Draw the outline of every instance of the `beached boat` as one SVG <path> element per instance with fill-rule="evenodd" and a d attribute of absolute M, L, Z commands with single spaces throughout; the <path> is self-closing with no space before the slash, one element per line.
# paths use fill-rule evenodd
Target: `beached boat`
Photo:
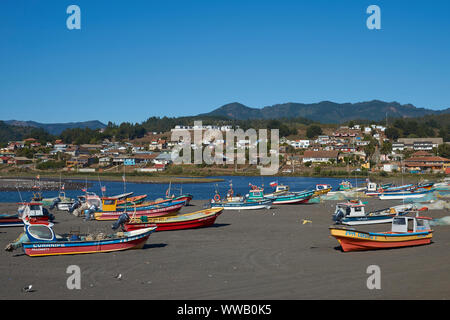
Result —
<path fill-rule="evenodd" d="M 213 200 L 211 200 L 211 207 L 214 208 L 222 207 L 225 210 L 247 210 L 266 209 L 270 209 L 272 205 L 272 201 L 268 199 L 267 200 L 251 202 L 245 201 L 234 202 L 222 201 L 216 202 Z"/>
<path fill-rule="evenodd" d="M 172 191 L 171 185 L 171 181 L 169 184 L 168 190 L 167 188 L 165 197 L 167 200 L 178 201 L 185 201 L 185 205 L 188 206 L 190 202 L 193 198 L 193 195 L 189 194 L 183 194 L 182 190 L 182 186 L 179 190 L 180 191 L 179 195 L 171 194 L 171 189 Z"/>
<path fill-rule="evenodd" d="M 47 209 L 43 208 L 42 203 L 32 202 L 30 203 L 20 203 L 21 205 L 18 210 L 18 214 L 0 214 L 0 227 L 11 227 L 24 226 L 24 219 L 33 222 L 48 221 L 52 221 L 55 217 L 49 213 Z"/>
<path fill-rule="evenodd" d="M 69 197 L 66 197 L 65 192 L 59 192 L 58 196 L 57 197 L 49 198 L 43 198 L 41 202 L 42 202 L 42 205 L 46 206 L 50 206 L 54 205 L 59 202 L 60 203 L 72 203 L 72 205 L 75 201 L 75 200 Z"/>
<path fill-rule="evenodd" d="M 6 250 L 9 251 L 22 247 L 23 251 L 29 256 L 44 256 L 55 255 L 78 254 L 96 253 L 118 251 L 132 249 L 142 248 L 149 237 L 151 233 L 155 231 L 156 227 L 150 227 L 128 232 L 120 232 L 110 235 L 106 235 L 100 234 L 96 236 L 72 234 L 64 235 L 56 235 L 53 230 L 51 225 L 36 223 L 25 223 L 25 234 L 20 237 L 18 241 L 12 243 L 7 246 Z"/>
<path fill-rule="evenodd" d="M 295 204 L 306 203 L 314 194 L 314 190 L 309 191 L 295 192 L 290 192 L 288 188 L 284 188 L 282 192 L 274 193 L 270 194 L 264 194 L 264 189 L 256 187 L 257 186 L 253 186 L 249 193 L 246 197 L 247 201 L 251 202 L 255 202 L 262 201 L 267 199 L 272 200 L 272 204 Z"/>
<path fill-rule="evenodd" d="M 432 218 L 420 217 L 395 217 L 392 221 L 391 232 L 368 232 L 345 228 L 330 227 L 330 234 L 337 239 L 341 246 L 343 252 L 352 251 L 383 249 L 423 245 L 431 243 L 432 235 L 433 231 L 430 226 L 429 221 Z"/>
<path fill-rule="evenodd" d="M 327 184 L 317 184 L 315 188 L 315 191 L 313 197 L 314 197 L 326 194 L 332 190 L 332 189 L 331 185 Z"/>
<path fill-rule="evenodd" d="M 218 216 L 223 212 L 223 208 L 211 208 L 191 213 L 184 214 L 171 217 L 149 218 L 145 216 L 136 219 L 132 217 L 129 223 L 124 224 L 124 229 L 128 231 L 155 226 L 156 224 L 157 228 L 156 231 L 161 231 L 176 230 L 197 228 L 209 226 L 213 224 Z"/>
<path fill-rule="evenodd" d="M 338 203 L 336 206 L 335 212 L 332 217 L 333 221 L 337 224 L 352 225 L 371 224 L 388 223 L 392 222 L 392 219 L 397 216 L 402 216 L 412 212 L 417 212 L 417 207 L 412 204 L 401 205 L 383 209 L 370 212 L 365 212 L 365 203 L 358 201 L 349 201 L 345 203 Z"/>
<path fill-rule="evenodd" d="M 116 220 L 119 216 L 125 212 L 132 212 L 136 216 L 143 216 L 156 217 L 163 216 L 174 215 L 185 205 L 184 201 L 162 203 L 151 206 L 145 209 L 141 209 L 130 207 L 130 210 L 116 210 L 116 200 L 112 199 L 108 200 L 109 202 L 105 198 L 105 202 L 107 205 L 106 210 L 94 212 L 94 216 L 96 220 Z M 102 206 L 105 208 L 105 205 Z"/>
<path fill-rule="evenodd" d="M 145 194 L 143 195 L 136 196 L 132 197 L 128 197 L 119 199 L 117 199 L 117 205 L 118 207 L 122 207 L 131 205 L 140 204 L 144 202 L 147 197 L 147 195 Z"/>
<path fill-rule="evenodd" d="M 432 188 L 431 190 L 417 191 L 408 191 L 388 192 L 383 192 L 379 194 L 379 199 L 382 200 L 397 200 L 410 199 L 414 199 L 421 198 L 429 194 L 434 191 Z"/>

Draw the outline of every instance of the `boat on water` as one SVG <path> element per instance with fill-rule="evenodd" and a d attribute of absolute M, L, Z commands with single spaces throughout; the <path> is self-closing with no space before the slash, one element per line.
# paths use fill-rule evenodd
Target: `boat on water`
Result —
<path fill-rule="evenodd" d="M 155 226 L 127 232 L 119 232 L 109 235 L 99 234 L 95 236 L 93 235 L 68 234 L 64 235 L 57 235 L 53 230 L 52 225 L 40 223 L 26 223 L 24 227 L 25 233 L 21 235 L 17 241 L 8 245 L 5 249 L 9 251 L 22 247 L 23 251 L 29 256 L 47 256 L 56 255 L 79 254 L 96 253 L 117 251 L 142 248 L 149 237 L 156 229 Z"/>
<path fill-rule="evenodd" d="M 24 226 L 24 219 L 33 222 L 44 222 L 53 221 L 54 217 L 47 209 L 42 206 L 42 203 L 38 202 L 31 202 L 29 203 L 20 203 L 21 206 L 18 209 L 18 213 L 14 214 L 0 214 L 0 227 L 11 227 Z"/>
<path fill-rule="evenodd" d="M 379 199 L 382 200 L 395 200 L 412 199 L 416 199 L 424 197 L 429 194 L 433 192 L 434 192 L 434 188 L 429 190 L 417 191 L 411 190 L 413 191 L 407 191 L 387 192 L 383 192 L 379 194 Z"/>
<path fill-rule="evenodd" d="M 383 209 L 369 212 L 365 212 L 365 203 L 358 201 L 350 201 L 343 203 L 337 203 L 332 219 L 336 224 L 351 225 L 373 224 L 386 223 L 392 222 L 393 218 L 397 216 L 402 216 L 417 211 L 417 207 L 412 204 L 401 205 Z"/>
<path fill-rule="evenodd" d="M 117 210 L 117 199 L 102 199 L 103 203 L 102 210 L 94 212 L 94 216 L 95 220 L 115 220 L 122 214 L 126 212 L 133 212 L 134 215 L 139 216 L 143 216 L 156 217 L 163 216 L 174 215 L 185 205 L 184 201 L 171 202 L 167 202 L 153 205 L 149 206 L 144 209 L 136 207 L 131 207 L 124 210 Z"/>
<path fill-rule="evenodd" d="M 205 227 L 213 225 L 218 216 L 223 212 L 224 208 L 218 207 L 220 208 L 211 208 L 191 213 L 183 214 L 171 217 L 149 218 L 145 216 L 141 216 L 140 218 L 134 218 L 132 217 L 128 223 L 124 224 L 124 231 L 130 231 L 155 226 L 157 227 L 156 231 L 180 230 Z"/>
<path fill-rule="evenodd" d="M 329 227 L 331 235 L 337 239 L 341 247 L 344 252 L 353 251 L 369 250 L 395 248 L 413 246 L 423 245 L 431 243 L 432 235 L 433 231 L 430 226 L 429 222 L 432 218 L 424 217 L 402 217 L 398 216 L 393 218 L 392 222 L 391 231 L 387 232 L 369 232 L 339 227 Z"/>
<path fill-rule="evenodd" d="M 246 196 L 245 198 L 239 201 L 232 201 L 222 200 L 219 194 L 217 192 L 214 197 L 210 203 L 211 208 L 222 208 L 225 210 L 247 210 L 266 209 L 270 209 L 272 205 L 272 200 L 268 199 L 264 199 L 257 201 L 249 201 Z"/>

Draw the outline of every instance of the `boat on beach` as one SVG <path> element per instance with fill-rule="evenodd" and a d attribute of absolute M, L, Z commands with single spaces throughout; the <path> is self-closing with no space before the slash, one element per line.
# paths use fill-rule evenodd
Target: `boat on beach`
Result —
<path fill-rule="evenodd" d="M 102 206 L 103 210 L 94 212 L 94 216 L 95 220 L 115 220 L 121 215 L 126 212 L 133 212 L 134 215 L 139 216 L 143 216 L 156 217 L 163 216 L 174 215 L 185 205 L 185 201 L 171 202 L 173 201 L 154 205 L 147 207 L 144 209 L 136 207 L 131 207 L 126 210 L 116 210 L 116 199 L 109 199 L 107 202 L 105 198 L 105 205 Z"/>
<path fill-rule="evenodd" d="M 279 192 L 268 194 L 264 194 L 264 189 L 256 186 L 252 186 L 252 188 L 246 198 L 249 201 L 255 202 L 262 201 L 266 199 L 272 200 L 272 204 L 296 204 L 305 203 L 315 194 L 315 190 L 308 191 L 294 192 L 289 191 L 289 187 L 285 188 L 281 190 L 275 190 Z"/>
<path fill-rule="evenodd" d="M 401 205 L 383 209 L 369 212 L 365 212 L 365 203 L 358 201 L 347 201 L 346 203 L 337 203 L 332 219 L 336 224 L 351 225 L 373 224 L 388 223 L 392 222 L 393 218 L 397 216 L 402 216 L 417 211 L 417 207 L 412 204 Z"/>
<path fill-rule="evenodd" d="M 33 222 L 39 222 L 44 221 L 46 222 L 54 220 L 54 216 L 48 212 L 48 210 L 42 206 L 42 203 L 38 202 L 32 202 L 28 203 L 20 203 L 21 206 L 18 209 L 18 213 L 14 214 L 0 214 L 0 227 L 11 227 L 24 226 L 24 219 Z"/>
<path fill-rule="evenodd" d="M 198 228 L 205 227 L 213 225 L 218 216 L 222 213 L 224 209 L 219 207 L 220 208 L 211 208 L 191 213 L 177 215 L 177 216 L 168 217 L 150 218 L 143 216 L 136 218 L 132 217 L 129 222 L 124 225 L 124 230 L 129 231 L 155 226 L 157 227 L 156 231 L 161 231 L 176 230 Z"/>
<path fill-rule="evenodd" d="M 25 223 L 25 233 L 21 235 L 17 241 L 8 245 L 6 249 L 9 252 L 21 246 L 25 254 L 29 256 L 43 256 L 77 254 L 97 253 L 117 251 L 142 248 L 149 237 L 156 229 L 155 226 L 127 232 L 118 232 L 114 234 L 108 235 L 99 234 L 94 237 L 93 235 L 68 234 L 64 235 L 57 235 L 53 230 L 52 225 L 39 223 Z"/>
<path fill-rule="evenodd" d="M 385 249 L 431 244 L 432 235 L 433 231 L 430 226 L 429 222 L 432 218 L 424 217 L 400 217 L 398 216 L 393 218 L 392 222 L 391 231 L 387 232 L 369 232 L 346 228 L 338 227 L 329 227 L 331 235 L 337 239 L 341 247 L 344 252 L 353 251 Z"/>
<path fill-rule="evenodd" d="M 379 194 L 379 199 L 382 200 L 395 200 L 412 199 L 416 199 L 424 197 L 435 191 L 432 189 L 428 190 L 418 191 L 407 191 L 387 192 L 383 192 Z"/>

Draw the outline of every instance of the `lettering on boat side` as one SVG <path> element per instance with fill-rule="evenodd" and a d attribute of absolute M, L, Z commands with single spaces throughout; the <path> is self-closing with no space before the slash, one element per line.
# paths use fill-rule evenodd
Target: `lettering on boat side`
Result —
<path fill-rule="evenodd" d="M 79 266 L 75 265 L 71 265 L 67 267 L 66 272 L 67 274 L 71 274 L 68 278 L 66 282 L 66 285 L 69 290 L 71 290 L 75 289 L 80 290 L 81 288 L 81 270 Z"/>
<path fill-rule="evenodd" d="M 68 14 L 72 14 L 67 18 L 66 23 L 66 25 L 69 30 L 73 30 L 75 29 L 80 30 L 81 28 L 81 11 L 79 6 L 75 5 L 70 5 L 69 7 L 68 5 L 66 12 Z"/>
<path fill-rule="evenodd" d="M 379 266 L 377 265 L 369 265 L 367 268 L 366 272 L 367 274 L 371 274 L 368 278 L 366 284 L 368 289 L 370 290 L 377 289 L 381 289 L 381 270 Z"/>

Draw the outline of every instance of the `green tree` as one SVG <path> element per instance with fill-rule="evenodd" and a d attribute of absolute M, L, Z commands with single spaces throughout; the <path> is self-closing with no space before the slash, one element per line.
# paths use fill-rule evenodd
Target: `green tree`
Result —
<path fill-rule="evenodd" d="M 307 137 L 311 139 L 318 136 L 322 134 L 322 130 L 320 126 L 316 125 L 310 125 L 307 129 L 306 133 Z"/>

